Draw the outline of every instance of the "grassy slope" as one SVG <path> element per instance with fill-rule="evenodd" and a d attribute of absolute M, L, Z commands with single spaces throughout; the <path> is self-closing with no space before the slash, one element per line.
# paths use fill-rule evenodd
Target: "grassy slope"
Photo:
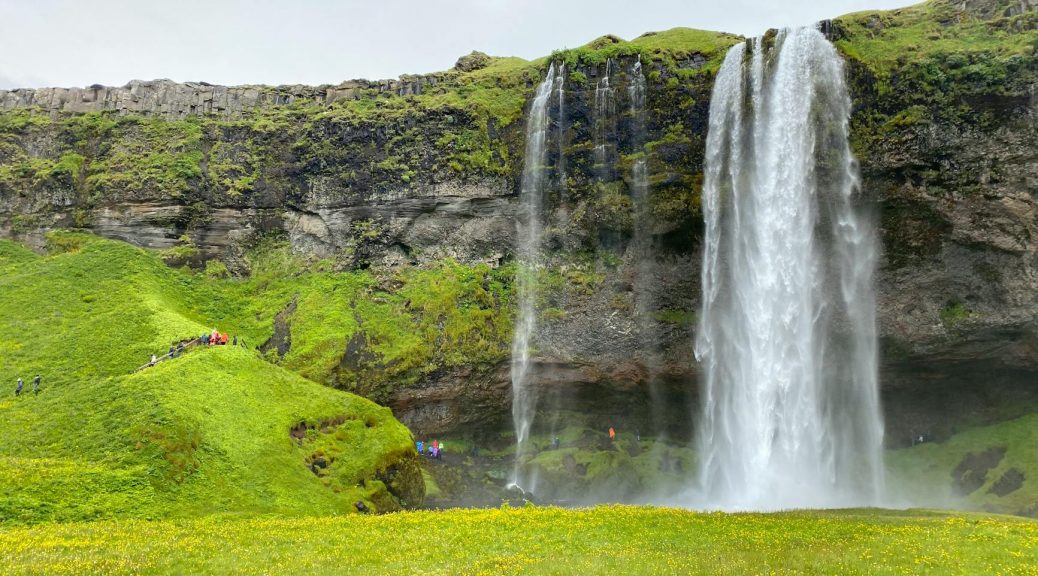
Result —
<path fill-rule="evenodd" d="M 833 21 L 837 31 L 836 44 L 847 58 L 869 70 L 855 90 L 864 106 L 852 117 L 854 147 L 859 156 L 868 159 L 882 154 L 883 144 L 902 139 L 915 128 L 922 129 L 933 123 L 992 129 L 1014 120 L 1017 114 L 1009 112 L 1027 100 L 1038 73 L 1038 10 L 1011 16 L 1008 8 L 1019 8 L 1019 4 L 1008 0 L 991 0 L 969 4 L 989 7 L 986 11 L 972 6 L 964 11 L 960 2 L 948 0 L 933 0 L 899 10 L 862 12 L 844 16 Z"/>
<path fill-rule="evenodd" d="M 989 58 L 1004 59 L 1031 56 L 1037 47 L 1038 30 L 1033 29 L 1038 17 L 1034 12 L 985 20 L 962 11 L 958 1 L 932 0 L 902 9 L 883 11 L 868 11 L 845 15 L 836 20 L 849 37 L 836 43 L 848 56 L 869 64 L 871 68 L 886 73 L 907 62 L 927 60 L 941 55 L 954 56 L 947 72 L 956 74 L 959 68 L 965 67 L 965 72 L 976 72 L 986 65 Z"/>
<path fill-rule="evenodd" d="M 234 510 L 330 513 L 346 511 L 360 497 L 386 506 L 385 487 L 375 480 L 358 489 L 360 479 L 370 479 L 392 462 L 410 462 L 411 434 L 391 417 L 389 410 L 357 397 L 323 387 L 261 360 L 255 352 L 231 347 L 196 351 L 135 375 L 127 375 L 153 352 L 162 352 L 173 338 L 188 338 L 206 329 L 211 319 L 190 304 L 201 294 L 211 307 L 226 299 L 198 277 L 166 268 L 156 257 L 123 244 L 67 234 L 54 237 L 72 251 L 42 259 L 8 242 L 0 242 L 0 334 L 0 377 L 5 389 L 0 401 L 0 519 L 27 521 L 123 516 L 154 517 L 162 515 Z M 13 397 L 14 379 L 43 373 L 43 393 Z M 299 444 L 290 439 L 289 429 L 303 421 L 315 427 L 326 420 L 341 420 L 324 432 L 311 429 Z M 305 465 L 318 451 L 333 462 L 318 478 Z"/>
<path fill-rule="evenodd" d="M 1038 523 L 1033 521 L 954 514 L 849 510 L 818 513 L 748 514 L 698 514 L 679 510 L 626 507 L 604 507 L 570 512 L 554 508 L 406 513 L 377 517 L 315 518 L 240 518 L 212 517 L 187 521 L 91 523 L 0 530 L 0 563 L 9 574 L 149 573 L 162 574 L 200 573 L 389 574 L 792 574 L 815 573 L 838 574 L 1035 574 L 1038 563 Z"/>
<path fill-rule="evenodd" d="M 166 351 L 171 340 L 191 337 L 215 326 L 241 336 L 254 347 L 271 337 L 275 315 L 295 299 L 297 307 L 291 318 L 292 348 L 284 358 L 274 358 L 284 366 L 322 384 L 332 384 L 349 339 L 359 334 L 365 342 L 365 354 L 351 370 L 341 372 L 339 383 L 371 397 L 383 398 L 392 387 L 443 366 L 492 364 L 507 358 L 511 334 L 510 291 L 512 267 L 466 266 L 447 260 L 425 268 L 407 268 L 390 273 L 363 271 L 335 273 L 327 261 L 308 262 L 293 257 L 285 244 L 265 244 L 252 254 L 252 276 L 245 280 L 220 280 L 165 266 L 158 258 L 122 243 L 102 240 L 90 235 L 60 233 L 51 237 L 59 244 L 84 245 L 82 250 L 41 259 L 14 243 L 0 241 L 0 284 L 8 293 L 0 308 L 11 328 L 0 334 L 0 383 L 45 369 L 48 381 L 128 372 L 145 362 L 151 353 Z M 39 299 L 41 286 L 61 296 Z M 122 335 L 119 347 L 108 341 Z M 71 354 L 68 342 L 77 342 Z"/>
<path fill-rule="evenodd" d="M 1038 413 L 1029 416 L 989 426 L 970 429 L 956 435 L 942 443 L 926 443 L 910 448 L 893 451 L 888 454 L 889 488 L 892 497 L 923 505 L 973 507 L 1001 512 L 1038 514 L 1038 444 Z M 965 496 L 954 489 L 952 473 L 967 454 L 979 454 L 991 448 L 1006 448 L 1006 453 L 998 466 L 988 471 L 983 485 Z M 990 491 L 1009 469 L 1015 469 L 1025 476 L 1020 488 L 1001 497 Z"/>

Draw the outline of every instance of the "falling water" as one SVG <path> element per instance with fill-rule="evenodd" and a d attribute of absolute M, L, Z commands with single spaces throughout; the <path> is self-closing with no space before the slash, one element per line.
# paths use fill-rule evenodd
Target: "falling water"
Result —
<path fill-rule="evenodd" d="M 659 349 L 660 345 L 657 327 L 653 318 L 653 287 L 656 279 L 652 241 L 652 222 L 649 201 L 649 185 L 646 152 L 644 148 L 646 137 L 645 106 L 646 84 L 640 57 L 631 65 L 627 91 L 631 121 L 630 126 L 632 147 L 636 156 L 631 169 L 631 191 L 634 221 L 631 252 L 633 256 L 634 277 L 633 284 L 635 314 L 641 338 L 641 349 L 646 367 L 651 404 L 653 432 L 658 438 L 663 434 L 662 422 L 663 400 L 657 379 L 660 367 Z"/>
<path fill-rule="evenodd" d="M 565 147 L 566 141 L 565 134 L 567 129 L 566 122 L 565 91 L 566 67 L 564 62 L 560 64 L 557 76 L 555 80 L 555 96 L 558 113 L 558 121 L 556 125 L 557 153 L 557 160 L 556 169 L 562 209 L 565 208 L 566 191 L 567 187 L 566 177 Z"/>
<path fill-rule="evenodd" d="M 519 269 L 516 282 L 516 291 L 519 307 L 513 339 L 511 373 L 513 400 L 512 410 L 516 441 L 516 455 L 512 483 L 530 491 L 534 488 L 531 481 L 520 477 L 520 470 L 536 408 L 536 394 L 529 381 L 530 355 L 530 343 L 536 327 L 536 312 L 537 272 L 541 262 L 541 244 L 543 229 L 542 213 L 546 156 L 546 139 L 549 128 L 548 103 L 556 77 L 554 62 L 536 92 L 528 117 L 526 131 L 526 146 L 520 196 L 520 212 L 518 220 L 518 243 Z"/>
<path fill-rule="evenodd" d="M 609 148 L 614 137 L 616 107 L 614 90 L 610 83 L 611 74 L 614 63 L 612 59 L 607 59 L 604 72 L 596 86 L 594 102 L 594 126 L 593 139 L 595 167 L 599 181 L 611 181 L 611 164 L 609 156 Z"/>
<path fill-rule="evenodd" d="M 875 303 L 872 282 L 876 254 L 873 223 L 860 205 L 857 164 L 848 146 L 848 121 L 851 108 L 842 62 L 833 46 L 815 29 L 781 31 L 771 42 L 760 39 L 732 47 L 716 79 L 710 115 L 703 198 L 706 232 L 702 277 L 703 301 L 696 351 L 705 371 L 698 444 L 704 507 L 727 509 L 773 509 L 877 504 L 882 488 L 882 425 L 878 402 Z"/>

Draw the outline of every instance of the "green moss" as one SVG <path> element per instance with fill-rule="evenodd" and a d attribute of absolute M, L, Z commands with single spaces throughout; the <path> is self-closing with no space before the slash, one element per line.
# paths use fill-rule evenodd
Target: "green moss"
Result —
<path fill-rule="evenodd" d="M 176 121 L 128 116 L 119 118 L 115 127 L 110 128 L 114 137 L 107 149 L 89 164 L 85 187 L 92 200 L 158 193 L 173 198 L 181 197 L 191 191 L 194 183 L 202 176 L 201 163 L 203 159 L 201 126 L 198 118 Z"/>
<path fill-rule="evenodd" d="M 734 35 L 686 28 L 675 28 L 670 30 L 645 34 L 631 41 L 625 41 L 612 36 L 603 37 L 579 48 L 554 52 L 550 59 L 565 62 L 572 67 L 578 65 L 602 65 L 609 59 L 639 56 L 645 61 L 659 62 L 672 75 L 687 79 L 705 72 L 716 72 L 720 65 L 723 54 L 742 38 Z M 685 67 L 684 63 L 695 54 L 699 54 L 706 59 L 705 65 L 699 69 Z"/>
<path fill-rule="evenodd" d="M 691 310 L 664 309 L 653 312 L 654 319 L 659 322 L 686 326 L 690 326 L 694 324 L 696 320 L 696 313 Z"/>
<path fill-rule="evenodd" d="M 945 326 L 950 328 L 970 317 L 972 313 L 962 302 L 949 302 L 940 312 L 940 319 Z"/>
<path fill-rule="evenodd" d="M 7 133 L 20 133 L 38 127 L 45 127 L 51 124 L 50 117 L 40 111 L 29 108 L 30 109 L 21 109 L 7 110 L 0 114 L 0 134 Z"/>
<path fill-rule="evenodd" d="M 875 131 L 874 126 L 883 126 L 885 130 L 920 124 L 934 120 L 989 128 L 1012 118 L 998 110 L 1002 98 L 1028 97 L 1030 87 L 1038 76 L 1035 45 L 1038 41 L 1038 14 L 1032 11 L 1012 16 L 1000 9 L 986 18 L 974 13 L 975 7 L 965 8 L 957 3 L 941 0 L 933 0 L 910 7 L 886 12 L 873 11 L 848 15 L 833 21 L 838 37 L 836 44 L 852 63 L 869 71 L 860 88 L 863 97 L 877 102 L 869 109 L 878 116 L 868 119 L 858 119 L 858 131 Z M 874 137 L 885 137 L 881 129 Z"/>

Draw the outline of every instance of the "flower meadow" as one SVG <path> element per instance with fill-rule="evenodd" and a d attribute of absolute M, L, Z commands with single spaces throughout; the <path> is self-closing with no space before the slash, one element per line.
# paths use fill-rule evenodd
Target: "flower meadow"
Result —
<path fill-rule="evenodd" d="M 847 510 L 843 511 L 729 514 L 628 506 L 604 506 L 579 510 L 528 507 L 495 509 L 406 512 L 377 516 L 212 516 L 188 519 L 104 521 L 0 528 L 0 572 L 7 574 L 494 574 L 1003 574 L 1038 575 L 1038 522 L 1020 518 L 920 511 Z"/>

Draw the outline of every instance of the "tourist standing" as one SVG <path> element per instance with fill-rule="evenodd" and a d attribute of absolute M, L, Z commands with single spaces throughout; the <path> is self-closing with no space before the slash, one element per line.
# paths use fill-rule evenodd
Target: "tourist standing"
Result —
<path fill-rule="evenodd" d="M 41 377 L 38 373 L 33 380 L 32 388 L 34 395 L 38 395 L 40 387 L 41 381 Z"/>
<path fill-rule="evenodd" d="M 15 395 L 18 396 L 22 392 L 24 384 L 22 379 L 18 378 L 16 385 Z"/>

